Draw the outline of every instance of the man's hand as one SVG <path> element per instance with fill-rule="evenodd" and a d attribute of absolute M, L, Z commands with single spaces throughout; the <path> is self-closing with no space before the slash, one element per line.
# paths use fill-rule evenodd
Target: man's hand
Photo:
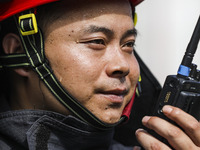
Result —
<path fill-rule="evenodd" d="M 169 118 L 178 124 L 183 130 L 182 130 L 176 126 L 158 117 L 152 116 L 153 117 L 147 116 L 145 116 L 142 121 L 143 125 L 153 130 L 163 137 L 168 140 L 169 143 L 174 149 L 179 150 L 200 150 L 200 123 L 192 116 L 186 113 L 180 109 L 176 107 L 168 106 L 164 106 L 163 109 L 163 113 Z M 136 136 L 138 140 L 145 149 L 152 150 L 166 150 L 170 149 L 168 146 L 156 139 L 144 130 L 139 128 L 136 132 Z"/>

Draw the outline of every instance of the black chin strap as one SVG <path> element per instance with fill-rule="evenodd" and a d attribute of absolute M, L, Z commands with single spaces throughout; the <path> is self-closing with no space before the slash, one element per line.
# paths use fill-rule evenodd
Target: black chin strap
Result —
<path fill-rule="evenodd" d="M 0 58 L 0 69 L 7 68 L 12 68 L 12 67 L 14 68 L 19 67 L 30 66 L 30 64 L 28 62 L 26 54 L 10 54 L 8 55 L 1 55 Z"/>
<path fill-rule="evenodd" d="M 97 128 L 102 129 L 108 129 L 113 127 L 117 125 L 126 119 L 126 117 L 125 116 L 121 117 L 120 121 L 114 124 L 109 124 L 105 123 L 100 120 L 87 109 L 82 105 L 80 104 L 78 100 L 77 100 L 65 90 L 57 79 L 52 70 L 45 56 L 44 49 L 44 42 L 42 33 L 39 29 L 38 33 L 31 35 L 27 35 L 23 36 L 21 33 L 19 28 L 18 28 L 20 37 L 23 45 L 24 46 L 25 56 L 24 54 L 20 54 L 11 56 L 3 56 L 3 59 L 7 58 L 6 60 L 8 65 L 10 62 L 12 66 L 29 66 L 29 65 L 33 68 L 40 78 L 60 103 L 61 103 L 69 110 L 75 115 L 82 120 L 92 125 Z M 0 65 L 5 67 L 6 62 L 4 61 L 5 65 Z M 28 62 L 27 60 L 28 57 Z M 17 25 L 18 26 L 18 22 Z"/>

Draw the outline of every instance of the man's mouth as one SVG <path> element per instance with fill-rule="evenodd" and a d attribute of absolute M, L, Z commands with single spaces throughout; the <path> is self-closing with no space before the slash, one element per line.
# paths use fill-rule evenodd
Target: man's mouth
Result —
<path fill-rule="evenodd" d="M 107 99 L 112 103 L 118 104 L 116 103 L 121 104 L 122 104 L 124 100 L 125 95 L 128 93 L 128 89 L 127 91 L 124 87 L 123 89 L 117 88 L 119 89 L 114 89 L 101 92 L 101 95 Z"/>

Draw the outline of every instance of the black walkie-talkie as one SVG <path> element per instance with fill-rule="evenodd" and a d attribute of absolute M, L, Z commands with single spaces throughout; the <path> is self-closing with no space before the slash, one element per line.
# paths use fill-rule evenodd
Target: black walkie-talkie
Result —
<path fill-rule="evenodd" d="M 158 116 L 166 120 L 171 121 L 162 113 L 162 109 L 164 105 L 170 105 L 178 107 L 195 117 L 198 120 L 200 120 L 200 70 L 197 70 L 197 65 L 193 64 L 192 63 L 193 58 L 197 48 L 200 37 L 200 15 L 196 26 L 190 41 L 187 48 L 181 64 L 179 68 L 178 73 L 177 75 L 168 75 L 166 79 L 164 85 L 157 102 L 154 111 L 152 115 L 154 116 Z M 163 140 L 163 138 L 158 135 L 153 131 L 151 131 L 151 135 L 152 134 L 156 137 L 161 140 Z"/>

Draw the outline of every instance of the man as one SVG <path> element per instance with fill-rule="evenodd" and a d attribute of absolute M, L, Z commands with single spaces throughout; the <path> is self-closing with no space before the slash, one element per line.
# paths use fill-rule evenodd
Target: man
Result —
<path fill-rule="evenodd" d="M 2 102 L 6 103 L 2 109 L 0 124 L 1 149 L 67 149 L 73 150 L 84 149 L 133 149 L 133 147 L 126 147 L 112 140 L 114 127 L 124 121 L 131 107 L 134 98 L 134 94 L 139 75 L 139 67 L 136 59 L 133 53 L 136 34 L 133 22 L 134 7 L 141 1 L 115 0 L 79 0 L 75 1 L 71 0 L 63 1 L 50 0 L 36 1 L 13 1 L 1 3 L 1 27 L 2 55 L 1 59 L 4 76 L 4 81 L 9 81 L 5 84 L 6 88 L 2 94 Z M 159 132 L 163 136 L 176 148 L 182 148 L 182 143 L 188 138 L 188 146 L 192 147 L 199 146 L 198 135 L 194 132 L 189 135 L 192 140 L 184 134 L 181 130 L 158 118 L 153 118 L 145 117 L 142 122 L 149 127 Z M 143 147 L 149 149 L 162 148 L 167 146 L 158 141 L 142 130 L 138 130 L 136 134 Z M 191 117 L 179 110 L 181 117 L 178 117 L 174 111 L 169 112 L 171 107 L 165 107 L 163 110 L 166 115 L 181 122 L 186 117 L 192 121 Z M 184 138 L 179 141 L 179 136 L 166 133 L 166 129 L 172 129 Z M 166 128 L 162 130 L 158 127 L 157 123 L 162 123 Z M 189 126 L 183 127 L 187 132 Z M 171 110 L 177 110 L 176 107 Z M 182 125 L 188 125 L 187 122 Z M 200 130 L 196 128 L 197 133 Z"/>
<path fill-rule="evenodd" d="M 46 0 L 47 5 L 41 6 L 29 11 L 18 12 L 14 18 L 3 19 L 9 15 L 13 16 L 13 10 L 33 8 L 35 4 L 40 5 L 46 1 L 32 1 L 13 1 L 4 3 L 4 8 L 8 8 L 6 12 L 2 12 L 2 22 L 1 26 L 3 55 L 2 60 L 7 60 L 3 66 L 5 73 L 4 77 L 9 81 L 5 85 L 9 84 L 4 95 L 4 98 L 10 107 L 1 114 L 1 149 L 7 149 L 11 148 L 20 149 L 74 149 L 132 149 L 113 142 L 112 138 L 113 134 L 113 127 L 124 120 L 122 113 L 125 107 L 130 101 L 134 94 L 135 89 L 139 74 L 139 67 L 133 53 L 136 32 L 133 24 L 132 9 L 129 1 L 124 0 L 100 1 L 95 0 L 61 1 L 50 3 L 56 0 Z M 18 62 L 18 60 L 24 59 L 24 52 L 28 57 L 28 61 Z M 16 57 L 10 62 L 15 62 L 14 65 L 7 63 L 11 57 Z M 128 23 L 118 25 L 119 20 Z M 20 25 L 20 29 L 15 30 L 15 28 Z M 34 19 L 35 14 L 38 24 Z M 44 39 L 44 48 L 43 45 L 43 37 Z"/>

